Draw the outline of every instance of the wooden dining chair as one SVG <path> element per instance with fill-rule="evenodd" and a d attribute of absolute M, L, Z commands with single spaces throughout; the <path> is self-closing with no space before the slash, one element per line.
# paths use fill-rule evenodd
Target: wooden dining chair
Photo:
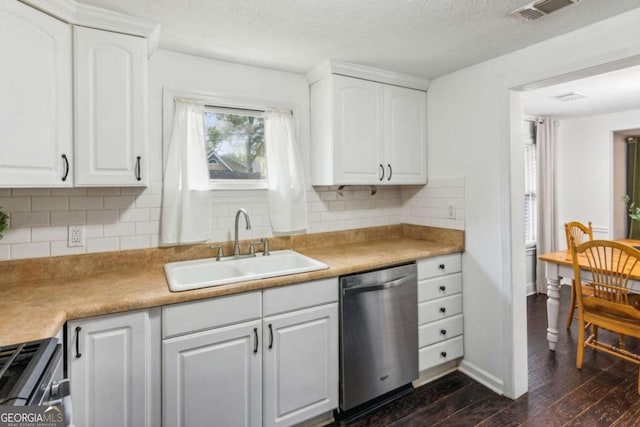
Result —
<path fill-rule="evenodd" d="M 592 240 L 579 245 L 571 244 L 571 248 L 578 307 L 579 332 L 577 350 L 576 367 L 581 370 L 585 347 L 589 347 L 640 365 L 640 354 L 627 350 L 624 345 L 624 340 L 620 339 L 617 345 L 606 343 L 598 339 L 598 327 L 620 334 L 619 336 L 632 336 L 640 339 L 640 296 L 629 289 L 631 273 L 636 269 L 640 270 L 640 251 L 628 245 L 613 241 L 601 240 Z M 582 291 L 581 262 L 588 267 L 587 277 L 591 277 L 592 295 L 585 295 Z M 585 327 L 586 323 L 591 323 L 591 333 L 585 340 Z M 638 375 L 637 393 L 640 394 L 640 369 Z"/>
<path fill-rule="evenodd" d="M 593 240 L 593 235 L 592 224 L 590 221 L 587 226 L 577 221 L 574 221 L 565 223 L 565 232 L 567 247 L 570 251 L 572 238 L 575 243 L 578 244 L 588 241 Z M 575 283 L 572 279 L 571 299 L 566 323 L 566 327 L 570 328 L 574 315 L 576 307 L 576 300 Z M 586 293 L 592 294 L 591 289 L 587 286 L 583 286 Z"/>

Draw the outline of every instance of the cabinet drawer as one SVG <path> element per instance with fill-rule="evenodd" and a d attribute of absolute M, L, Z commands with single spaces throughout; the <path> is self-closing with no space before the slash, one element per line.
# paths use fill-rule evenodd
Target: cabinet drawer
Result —
<path fill-rule="evenodd" d="M 421 371 L 454 360 L 463 356 L 463 336 L 458 336 L 458 337 L 420 349 L 419 352 L 419 370 Z"/>
<path fill-rule="evenodd" d="M 418 302 L 422 302 L 455 294 L 460 293 L 462 289 L 462 280 L 461 273 L 454 274 L 431 279 L 421 280 L 418 284 Z"/>
<path fill-rule="evenodd" d="M 459 253 L 455 253 L 453 254 L 420 260 L 417 262 L 418 272 L 418 280 L 431 278 L 459 272 L 461 271 L 461 258 Z"/>
<path fill-rule="evenodd" d="M 263 308 L 264 316 L 268 316 L 276 314 L 334 302 L 338 301 L 339 294 L 338 287 L 338 278 L 331 278 L 304 283 L 267 289 L 263 291 Z"/>
<path fill-rule="evenodd" d="M 463 334 L 463 315 L 461 314 L 438 321 L 425 324 L 419 327 L 419 347 L 423 347 L 450 339 Z"/>
<path fill-rule="evenodd" d="M 421 303 L 418 306 L 418 313 L 419 325 L 446 318 L 462 313 L 462 297 L 460 293 L 455 295 Z"/>
<path fill-rule="evenodd" d="M 169 337 L 208 329 L 250 320 L 261 318 L 262 296 L 260 291 L 200 300 L 162 307 L 162 332 L 163 339 Z"/>

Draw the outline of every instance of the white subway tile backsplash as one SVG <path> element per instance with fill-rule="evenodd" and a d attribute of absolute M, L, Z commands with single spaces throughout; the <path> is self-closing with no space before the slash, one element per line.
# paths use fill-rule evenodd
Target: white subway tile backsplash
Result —
<path fill-rule="evenodd" d="M 69 202 L 70 210 L 98 210 L 103 209 L 103 197 L 99 196 L 83 196 L 79 197 L 70 197 Z"/>
<path fill-rule="evenodd" d="M 121 210 L 119 213 L 119 221 L 122 222 L 150 221 L 150 208 L 131 208 L 133 209 Z"/>
<path fill-rule="evenodd" d="M 121 189 L 119 188 L 115 188 L 107 187 L 103 188 L 97 187 L 99 188 L 89 188 L 87 191 L 87 195 L 90 196 L 117 196 L 121 194 Z"/>
<path fill-rule="evenodd" d="M 62 196 L 55 197 L 32 197 L 32 211 L 65 211 L 69 210 L 69 201 L 68 197 Z"/>
<path fill-rule="evenodd" d="M 0 188 L 0 197 L 10 197 L 11 195 L 11 189 L 7 188 Z"/>
<path fill-rule="evenodd" d="M 82 225 L 86 224 L 86 212 L 82 211 L 71 211 L 67 212 L 51 212 L 51 226 L 74 225 Z"/>
<path fill-rule="evenodd" d="M 135 233 L 138 235 L 158 235 L 160 226 L 158 221 L 140 221 L 135 223 Z"/>
<path fill-rule="evenodd" d="M 140 208 L 144 208 L 161 207 L 161 199 L 162 199 L 161 195 L 144 195 L 137 198 L 136 203 L 136 207 Z"/>
<path fill-rule="evenodd" d="M 146 235 L 141 235 L 137 236 L 120 237 L 120 249 L 123 250 L 140 249 L 151 248 L 151 241 L 150 236 Z"/>
<path fill-rule="evenodd" d="M 87 194 L 88 189 L 84 188 L 57 188 L 51 190 L 51 195 L 54 196 L 86 196 Z"/>
<path fill-rule="evenodd" d="M 26 243 L 31 241 L 31 228 L 11 228 L 4 231 L 2 240 L 0 240 L 1 244 L 7 244 Z"/>
<path fill-rule="evenodd" d="M 10 217 L 11 223 L 11 227 L 14 228 L 41 227 L 49 225 L 49 212 L 13 212 Z"/>
<path fill-rule="evenodd" d="M 86 247 L 82 246 L 73 247 L 69 247 L 67 241 L 51 241 L 51 256 L 55 256 L 74 255 L 86 253 Z"/>
<path fill-rule="evenodd" d="M 12 196 L 16 197 L 23 197 L 46 196 L 51 196 L 51 190 L 44 188 L 29 188 L 25 189 L 17 188 L 13 188 L 12 191 Z"/>
<path fill-rule="evenodd" d="M 12 259 L 23 259 L 28 258 L 47 257 L 51 255 L 50 250 L 50 242 L 40 242 L 38 243 L 24 243 L 12 244 L 11 249 L 11 255 Z"/>
<path fill-rule="evenodd" d="M 134 196 L 128 195 L 122 196 L 104 196 L 104 209 L 127 209 L 134 206 L 135 202 Z"/>
<path fill-rule="evenodd" d="M 136 229 L 135 223 L 117 223 L 113 224 L 105 224 L 103 229 L 104 237 L 123 236 L 130 236 L 135 235 L 135 227 Z"/>
<path fill-rule="evenodd" d="M 118 222 L 120 215 L 120 211 L 116 210 L 97 210 L 93 211 L 89 210 L 91 211 L 87 211 L 87 223 L 92 225 L 97 224 L 114 224 Z"/>
<path fill-rule="evenodd" d="M 103 252 L 112 251 L 116 251 L 120 249 L 119 242 L 119 238 L 115 237 L 110 238 L 97 238 L 87 239 L 87 253 Z"/>
<path fill-rule="evenodd" d="M 147 188 L 29 189 L 0 190 L 0 206 L 12 216 L 11 228 L 0 242 L 0 259 L 7 259 L 145 248 L 158 246 L 161 214 L 162 183 L 156 180 Z M 379 186 L 376 194 L 372 196 L 369 186 L 351 186 L 344 189 L 342 197 L 337 195 L 337 187 L 308 187 L 307 192 L 308 232 L 324 232 L 392 224 L 403 222 L 460 229 L 464 229 L 464 178 L 460 177 L 430 178 L 428 186 Z M 251 218 L 252 230 L 246 230 L 241 219 L 240 239 L 253 239 L 272 236 L 266 192 L 212 192 L 212 217 L 209 241 L 228 241 L 232 239 L 236 210 L 245 207 Z M 85 225 L 86 247 L 67 248 L 68 225 Z M 451 203 L 455 206 L 456 220 L 448 219 L 448 207 Z"/>
<path fill-rule="evenodd" d="M 32 229 L 31 234 L 31 242 L 40 242 L 62 240 L 66 240 L 68 237 L 68 228 L 64 226 L 57 227 L 36 227 Z"/>
<path fill-rule="evenodd" d="M 7 260 L 11 259 L 11 246 L 8 244 L 0 244 L 0 260 Z"/>
<path fill-rule="evenodd" d="M 24 211 L 31 211 L 31 198 L 27 197 L 0 197 L 0 206 L 4 212 Z"/>

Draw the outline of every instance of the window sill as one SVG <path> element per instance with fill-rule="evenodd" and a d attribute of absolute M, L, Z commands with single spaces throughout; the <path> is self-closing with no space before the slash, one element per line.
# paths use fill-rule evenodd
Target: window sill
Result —
<path fill-rule="evenodd" d="M 228 182 L 210 181 L 210 190 L 265 190 L 269 187 L 266 181 L 245 180 L 241 180 L 235 181 L 229 180 Z"/>

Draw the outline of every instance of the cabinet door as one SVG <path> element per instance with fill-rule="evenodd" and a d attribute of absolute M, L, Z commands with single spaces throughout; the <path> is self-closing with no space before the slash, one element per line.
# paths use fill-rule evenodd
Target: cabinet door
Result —
<path fill-rule="evenodd" d="M 263 352 L 264 362 L 264 415 L 263 426 L 275 426 L 292 425 L 332 410 L 338 406 L 338 304 L 335 303 L 266 318 L 263 321 L 264 348 Z"/>
<path fill-rule="evenodd" d="M 71 321 L 67 325 L 67 363 L 71 383 L 74 424 L 78 426 L 107 427 L 127 426 L 134 427 L 142 426 L 155 427 L 160 423 L 160 353 L 160 332 L 159 309 L 150 309 Z"/>
<path fill-rule="evenodd" d="M 75 68 L 76 186 L 145 186 L 147 182 L 147 137 L 146 114 L 147 59 L 146 40 L 138 37 L 75 26 L 74 33 Z"/>
<path fill-rule="evenodd" d="M 427 115 L 426 108 L 426 93 L 422 91 L 393 86 L 385 85 L 384 89 L 385 109 L 385 167 L 387 171 L 385 179 L 388 184 L 426 184 L 427 145 L 426 126 Z"/>
<path fill-rule="evenodd" d="M 195 427 L 219 425 L 224 426 L 261 426 L 261 381 L 262 343 L 257 342 L 261 332 L 261 320 L 254 321 L 163 340 L 163 426 Z"/>
<path fill-rule="evenodd" d="M 0 6 L 0 50 L 2 57 L 0 92 L 0 187 L 67 187 L 72 185 L 72 175 L 69 170 L 72 160 L 72 144 L 71 31 L 68 25 L 17 1 L 1 1 Z"/>
<path fill-rule="evenodd" d="M 342 76 L 332 76 L 334 83 L 334 104 L 333 108 L 334 126 L 334 184 L 379 184 L 385 182 L 381 179 L 384 172 L 383 167 L 383 84 Z"/>

